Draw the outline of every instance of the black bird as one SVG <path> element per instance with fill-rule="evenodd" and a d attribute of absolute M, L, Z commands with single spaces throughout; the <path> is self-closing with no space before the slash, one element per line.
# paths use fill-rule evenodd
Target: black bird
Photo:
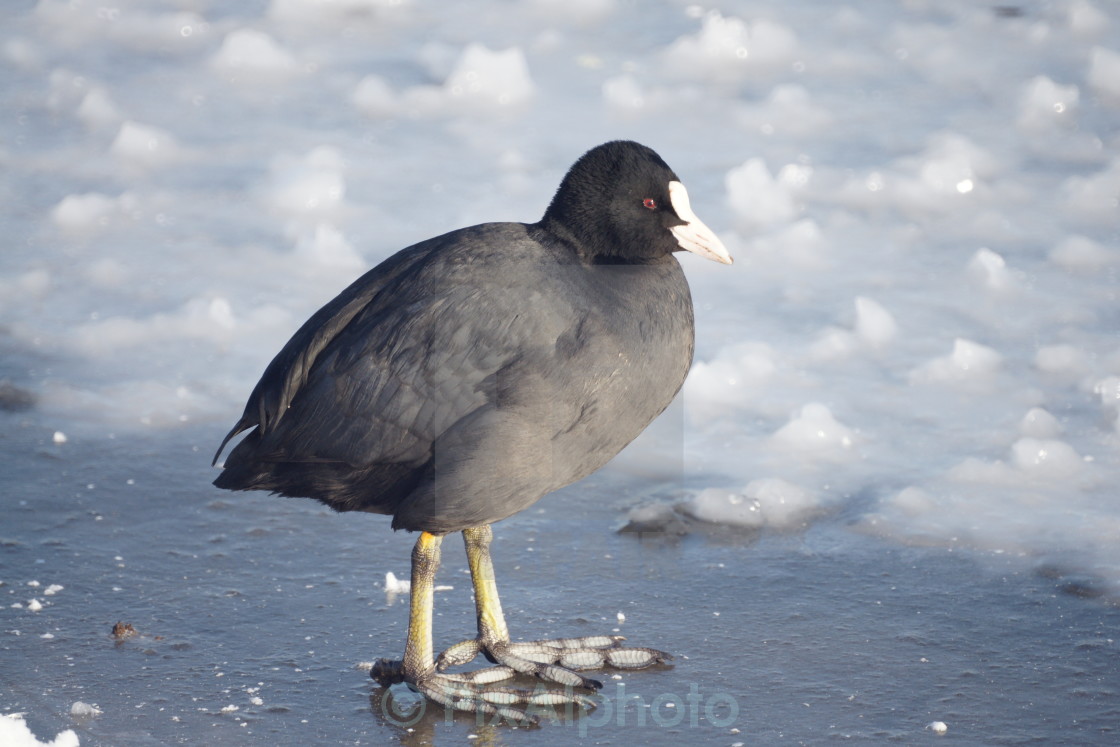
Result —
<path fill-rule="evenodd" d="M 593 148 L 571 167 L 539 223 L 490 223 L 453 231 L 402 250 L 365 274 L 310 318 L 270 363 L 213 461 L 236 434 L 253 429 L 232 449 L 214 485 L 230 490 L 268 490 L 281 495 L 315 498 L 337 510 L 393 515 L 392 528 L 421 532 L 413 551 L 410 618 L 403 661 L 379 660 L 370 674 L 384 686 L 401 681 L 447 707 L 525 719 L 525 705 L 594 702 L 570 689 L 602 686 L 574 671 L 601 667 L 642 668 L 670 657 L 653 649 L 621 646 L 620 637 L 604 636 L 532 642 L 511 642 L 498 597 L 489 550 L 492 525 L 605 465 L 667 407 L 684 382 L 694 350 L 694 319 L 689 287 L 673 252 L 685 250 L 728 265 L 733 261 L 720 240 L 696 217 L 680 179 L 652 149 L 633 142 L 615 141 Z M 445 533 L 463 532 L 476 600 L 478 635 L 432 658 L 433 582 Z M 520 672 L 569 687 L 531 692 L 493 685 Z M 480 652 L 497 666 L 465 674 L 445 674 L 445 668 L 471 661 Z"/>

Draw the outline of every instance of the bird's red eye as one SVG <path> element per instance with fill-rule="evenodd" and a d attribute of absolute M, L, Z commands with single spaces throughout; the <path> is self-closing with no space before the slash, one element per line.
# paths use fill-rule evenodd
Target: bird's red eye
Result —
<path fill-rule="evenodd" d="M 643 205 L 648 209 L 653 210 L 657 208 L 657 202 L 652 198 L 647 197 L 643 201 Z"/>

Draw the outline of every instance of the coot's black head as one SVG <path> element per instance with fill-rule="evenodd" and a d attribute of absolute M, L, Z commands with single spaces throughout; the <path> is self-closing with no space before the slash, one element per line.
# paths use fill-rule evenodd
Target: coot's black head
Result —
<path fill-rule="evenodd" d="M 575 244 L 580 255 L 587 261 L 602 263 L 639 263 L 656 261 L 682 249 L 730 265 L 731 258 L 721 241 L 692 213 L 686 189 L 670 167 L 652 149 L 632 141 L 612 141 L 594 148 L 581 157 L 566 174 L 542 221 L 541 225 Z"/>

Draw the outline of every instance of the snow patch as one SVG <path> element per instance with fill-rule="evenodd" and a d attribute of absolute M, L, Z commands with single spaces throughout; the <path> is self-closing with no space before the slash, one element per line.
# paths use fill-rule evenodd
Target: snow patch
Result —
<path fill-rule="evenodd" d="M 812 402 L 805 405 L 783 426 L 771 438 L 771 442 L 779 447 L 805 456 L 835 461 L 845 461 L 853 458 L 857 437 L 855 431 L 836 420 L 827 405 Z"/>
<path fill-rule="evenodd" d="M 39 741 L 26 724 L 23 718 L 23 714 L 14 713 L 12 714 L 0 714 L 0 743 L 7 747 L 78 747 L 80 743 L 76 733 L 70 729 L 60 732 L 53 740 L 46 742 Z"/>
<path fill-rule="evenodd" d="M 820 509 L 820 502 L 812 493 L 798 486 L 777 478 L 754 480 L 740 492 L 715 488 L 707 488 L 679 507 L 689 517 L 708 523 L 752 529 L 767 527 L 786 529 L 803 526 L 808 518 Z"/>
<path fill-rule="evenodd" d="M 212 56 L 210 62 L 212 67 L 231 81 L 252 84 L 266 78 L 283 78 L 299 71 L 301 65 L 294 55 L 285 49 L 269 35 L 256 29 L 245 28 L 233 31 L 226 35 L 219 50 Z"/>
<path fill-rule="evenodd" d="M 991 348 L 963 338 L 957 338 L 954 343 L 953 350 L 949 355 L 931 360 L 911 372 L 910 377 L 911 382 L 927 382 L 952 383 L 970 381 L 985 381 L 999 370 L 1002 362 L 1002 356 Z"/>
<path fill-rule="evenodd" d="M 341 207 L 346 193 L 345 172 L 345 161 L 339 150 L 330 146 L 318 146 L 301 157 L 282 154 L 273 159 L 270 169 L 270 178 L 266 188 L 272 206 L 282 213 L 311 214 L 327 213 Z"/>
<path fill-rule="evenodd" d="M 1088 81 L 1097 93 L 1115 105 L 1120 105 L 1120 53 L 1104 47 L 1094 47 L 1091 53 L 1090 66 L 1088 74 Z"/>
<path fill-rule="evenodd" d="M 798 53 L 798 41 L 792 30 L 777 22 L 761 19 L 749 23 L 736 17 L 726 17 L 717 11 L 709 11 L 703 15 L 701 28 L 698 32 L 680 37 L 669 46 L 664 55 L 666 71 L 672 76 L 708 81 L 736 81 L 769 69 L 779 69 L 792 63 Z"/>
<path fill-rule="evenodd" d="M 166 166 L 182 160 L 188 155 L 186 151 L 170 133 L 160 128 L 132 121 L 125 121 L 121 126 L 110 148 L 111 153 L 125 163 L 131 166 L 148 168 Z"/>

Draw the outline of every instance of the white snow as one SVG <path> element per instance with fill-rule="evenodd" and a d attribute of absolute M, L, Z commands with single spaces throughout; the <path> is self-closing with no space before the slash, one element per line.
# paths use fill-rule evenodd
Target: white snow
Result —
<path fill-rule="evenodd" d="M 533 95 L 534 87 L 523 51 L 515 47 L 496 51 L 479 44 L 472 44 L 467 46 L 459 60 L 443 85 L 450 97 L 473 100 L 476 105 L 485 106 L 497 105 L 501 107 L 523 103 Z"/>
<path fill-rule="evenodd" d="M 76 701 L 71 705 L 70 712 L 71 715 L 78 718 L 88 718 L 97 716 L 102 714 L 102 710 L 96 706 L 82 701 Z"/>
<path fill-rule="evenodd" d="M 827 405 L 814 402 L 805 405 L 783 426 L 772 437 L 773 442 L 791 451 L 797 452 L 804 456 L 843 460 L 855 444 L 856 438 L 854 431 L 836 420 Z"/>
<path fill-rule="evenodd" d="M 110 152 L 127 165 L 143 167 L 156 167 L 169 165 L 176 161 L 186 157 L 186 155 L 174 136 L 162 128 L 133 121 L 125 121 L 121 126 L 115 139 L 110 147 Z"/>
<path fill-rule="evenodd" d="M 953 350 L 949 355 L 936 358 L 917 368 L 911 374 L 912 381 L 919 383 L 926 381 L 950 384 L 978 380 L 988 380 L 999 368 L 1003 357 L 992 348 L 970 340 L 959 338 L 953 342 Z"/>
<path fill-rule="evenodd" d="M 741 165 L 728 171 L 725 178 L 725 185 L 729 203 L 738 218 L 738 224 L 745 230 L 771 227 L 788 223 L 798 215 L 799 209 L 796 192 L 809 177 L 794 166 L 786 166 L 776 177 L 767 166 L 764 160 L 756 157 L 748 160 Z"/>
<path fill-rule="evenodd" d="M 385 577 L 384 588 L 386 594 L 402 594 L 410 592 L 410 581 L 407 579 L 398 579 L 393 572 L 387 572 Z"/>
<path fill-rule="evenodd" d="M 269 75 L 283 76 L 296 72 L 300 65 L 293 55 L 282 47 L 269 35 L 258 30 L 246 28 L 233 31 L 225 37 L 220 48 L 211 59 L 212 66 L 233 81 L 246 80 L 247 82 Z"/>
<path fill-rule="evenodd" d="M 75 731 L 68 729 L 61 732 L 52 740 L 47 742 L 40 741 L 31 731 L 24 721 L 22 714 L 0 714 L 0 743 L 7 747 L 77 747 L 80 743 Z"/>
<path fill-rule="evenodd" d="M 1104 47 L 1095 47 L 1092 51 L 1088 80 L 1089 84 L 1095 88 L 1100 95 L 1110 99 L 1114 103 L 1120 103 L 1120 52 Z"/>
<path fill-rule="evenodd" d="M 1080 93 L 1076 85 L 1060 85 L 1043 74 L 1032 79 L 1025 88 L 1017 122 L 1018 126 L 1028 131 L 1043 131 L 1063 127 L 1072 127 L 1076 121 L 1076 113 L 1079 105 Z"/>
<path fill-rule="evenodd" d="M 795 34 L 784 25 L 762 18 L 749 23 L 740 18 L 723 16 L 720 12 L 712 10 L 703 15 L 701 29 L 695 33 L 682 35 L 667 48 L 665 55 L 665 66 L 670 74 L 682 77 L 722 80 L 734 80 L 769 68 L 791 63 L 798 52 L 798 43 Z"/>

